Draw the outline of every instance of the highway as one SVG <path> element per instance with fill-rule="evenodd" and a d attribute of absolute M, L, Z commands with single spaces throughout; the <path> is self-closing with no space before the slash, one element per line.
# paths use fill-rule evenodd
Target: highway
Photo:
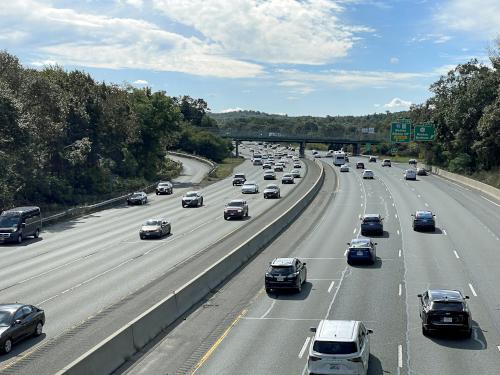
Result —
<path fill-rule="evenodd" d="M 325 182 L 317 198 L 293 225 L 189 317 L 119 372 L 126 374 L 305 374 L 309 346 L 312 336 L 309 328 L 317 325 L 320 319 L 346 319 L 361 320 L 372 330 L 369 374 L 498 374 L 500 367 L 500 254 L 500 203 L 473 190 L 435 176 L 419 176 L 417 181 L 403 181 L 404 163 L 382 168 L 380 162 L 368 163 L 366 158 L 351 158 L 351 172 L 339 173 L 326 158 L 321 160 L 327 164 Z M 428 288 L 458 289 L 470 296 L 469 304 L 474 322 L 473 334 L 470 339 L 447 335 L 422 336 L 417 295 Z M 300 294 L 286 292 L 267 295 L 263 288 L 264 273 L 273 257 L 296 256 L 308 264 L 308 282 Z M 372 266 L 348 266 L 345 259 L 346 243 L 359 235 L 359 216 L 365 213 L 380 213 L 384 218 L 384 236 L 376 237 L 378 261 Z M 436 233 L 413 232 L 410 214 L 427 209 L 436 213 Z M 375 180 L 362 180 L 360 171 L 353 167 L 358 159 L 375 172 Z"/>
<path fill-rule="evenodd" d="M 229 178 L 203 188 L 204 206 L 197 208 L 181 208 L 181 196 L 185 191 L 199 189 L 195 186 L 203 179 L 209 168 L 205 164 L 186 158 L 180 158 L 184 165 L 182 175 L 174 181 L 174 194 L 165 196 L 149 195 L 149 204 L 142 206 L 124 206 L 112 208 L 80 218 L 45 228 L 39 240 L 29 239 L 19 245 L 2 245 L 0 299 L 4 302 L 18 301 L 33 304 L 45 309 L 47 321 L 41 338 L 27 340 L 15 346 L 10 354 L 0 356 L 0 372 L 20 374 L 53 374 L 141 313 L 176 288 L 183 284 L 228 250 L 225 243 L 232 247 L 231 238 L 249 238 L 261 222 L 255 218 L 264 215 L 277 215 L 302 195 L 309 186 L 308 178 L 298 179 L 296 184 L 281 186 L 282 198 L 278 200 L 264 200 L 262 194 L 242 195 L 239 187 L 233 187 Z M 172 222 L 172 234 L 159 240 L 140 240 L 138 233 L 141 223 L 149 218 L 165 216 Z M 240 221 L 223 219 L 223 205 L 232 199 L 243 197 L 248 201 L 250 218 Z M 255 179 L 263 191 L 262 167 L 253 167 L 247 159 L 237 170 L 247 173 L 247 179 Z M 307 165 L 314 165 L 311 161 L 303 163 L 302 174 L 309 173 Z"/>

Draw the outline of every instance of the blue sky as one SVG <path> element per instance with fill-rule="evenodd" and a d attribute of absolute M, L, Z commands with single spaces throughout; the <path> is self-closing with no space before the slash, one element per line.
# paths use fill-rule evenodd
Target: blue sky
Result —
<path fill-rule="evenodd" d="M 17 0 L 0 2 L 0 48 L 19 57 L 23 65 L 35 68 L 57 64 L 69 70 L 76 69 L 88 71 L 96 80 L 119 84 L 129 83 L 138 87 L 149 86 L 154 90 L 164 90 L 170 95 L 188 95 L 206 100 L 213 112 L 242 109 L 292 115 L 357 115 L 407 109 L 411 103 L 420 103 L 430 96 L 428 86 L 455 65 L 476 58 L 488 64 L 488 50 L 500 33 L 500 0 L 391 1 L 379 0 L 93 0 Z"/>

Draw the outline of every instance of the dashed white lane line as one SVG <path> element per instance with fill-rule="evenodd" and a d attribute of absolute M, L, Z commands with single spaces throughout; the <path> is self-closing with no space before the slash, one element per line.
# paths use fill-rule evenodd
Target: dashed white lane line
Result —
<path fill-rule="evenodd" d="M 442 229 L 443 234 L 446 235 L 447 235 L 447 233 L 445 229 Z"/>
<path fill-rule="evenodd" d="M 475 290 L 472 285 L 473 284 L 468 283 L 470 284 L 468 284 L 471 291 L 474 296 L 477 297 L 477 294 Z"/>
<path fill-rule="evenodd" d="M 419 194 L 416 196 L 419 198 L 421 198 L 421 195 Z"/>
<path fill-rule="evenodd" d="M 298 355 L 298 358 L 302 358 L 307 347 L 311 339 L 310 337 L 307 337 Z"/>
<path fill-rule="evenodd" d="M 398 367 L 401 368 L 402 368 L 403 364 L 403 358 L 402 349 L 402 345 L 398 345 Z"/>
<path fill-rule="evenodd" d="M 346 249 L 344 253 L 344 256 L 346 256 L 348 251 L 348 249 Z"/>
<path fill-rule="evenodd" d="M 395 203 L 392 203 L 392 206 L 395 206 Z"/>
<path fill-rule="evenodd" d="M 482 198 L 495 205 L 499 207 L 500 207 L 500 204 L 497 203 L 481 195 Z"/>
<path fill-rule="evenodd" d="M 398 253 L 398 257 L 401 257 L 402 253 L 402 252 L 401 248 Z"/>
<path fill-rule="evenodd" d="M 429 205 L 426 201 L 425 203 L 425 206 L 428 207 L 429 207 Z"/>
<path fill-rule="evenodd" d="M 332 281 L 328 289 L 328 293 L 331 293 L 331 291 L 333 287 L 335 282 L 333 281 Z"/>
<path fill-rule="evenodd" d="M 354 228 L 353 233 L 354 235 L 356 233 L 357 229 L 358 228 Z"/>
<path fill-rule="evenodd" d="M 360 206 L 363 207 L 363 203 L 361 203 Z"/>
<path fill-rule="evenodd" d="M 400 235 L 400 231 L 398 229 L 397 231 L 397 235 Z"/>
<path fill-rule="evenodd" d="M 500 344 L 498 347 L 497 345 L 497 348 L 500 352 Z"/>
<path fill-rule="evenodd" d="M 402 294 L 402 286 L 403 285 L 399 284 L 398 296 L 401 296 Z"/>
<path fill-rule="evenodd" d="M 459 255 L 458 255 L 457 251 L 453 250 L 455 251 L 453 251 L 456 258 L 459 259 L 460 259 Z"/>
<path fill-rule="evenodd" d="M 395 216 L 396 220 L 398 217 L 398 215 L 396 213 Z"/>

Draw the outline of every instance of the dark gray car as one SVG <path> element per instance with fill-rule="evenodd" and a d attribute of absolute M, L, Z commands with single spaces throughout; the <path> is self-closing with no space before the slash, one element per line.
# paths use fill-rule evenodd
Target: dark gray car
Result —
<path fill-rule="evenodd" d="M 366 235 L 370 234 L 383 235 L 383 219 L 380 214 L 366 214 L 361 218 L 361 235 Z"/>
<path fill-rule="evenodd" d="M 43 331 L 43 327 L 45 323 L 45 314 L 43 310 L 34 306 L 16 303 L 10 304 L 0 304 L 0 350 L 4 353 L 10 353 L 13 344 L 31 336 L 40 336 Z"/>

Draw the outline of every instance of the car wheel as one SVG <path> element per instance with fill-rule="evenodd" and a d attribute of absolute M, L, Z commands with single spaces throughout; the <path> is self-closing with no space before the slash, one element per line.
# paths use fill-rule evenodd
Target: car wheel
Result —
<path fill-rule="evenodd" d="M 34 234 L 34 238 L 38 238 L 40 233 L 40 229 L 37 229 Z"/>
<path fill-rule="evenodd" d="M 249 212 L 248 209 L 245 215 L 247 218 L 249 216 Z"/>
<path fill-rule="evenodd" d="M 269 294 L 271 293 L 271 289 L 269 288 L 265 288 L 266 293 Z"/>
<path fill-rule="evenodd" d="M 203 206 L 203 199 L 201 199 L 200 206 Z"/>
<path fill-rule="evenodd" d="M 142 235 L 140 235 L 140 239 L 143 240 L 144 238 L 144 236 Z"/>
<path fill-rule="evenodd" d="M 42 322 L 38 322 L 35 329 L 34 334 L 34 336 L 38 337 L 39 336 L 43 333 L 43 326 Z"/>
<path fill-rule="evenodd" d="M 422 333 L 424 336 L 428 336 L 429 334 L 429 330 L 424 327 L 426 326 L 422 325 Z"/>
<path fill-rule="evenodd" d="M 302 289 L 302 284 L 300 280 L 299 279 L 299 283 L 297 287 L 296 288 L 297 293 L 301 293 Z"/>
<path fill-rule="evenodd" d="M 158 191 L 157 190 L 156 195 L 159 195 Z"/>
<path fill-rule="evenodd" d="M 18 237 L 17 238 L 17 243 L 20 244 L 21 244 L 23 240 L 23 236 L 22 233 L 19 233 Z"/>
<path fill-rule="evenodd" d="M 185 205 L 183 204 L 181 204 L 183 209 L 184 207 L 185 209 Z"/>
<path fill-rule="evenodd" d="M 228 220 L 228 217 L 226 216 L 224 216 L 224 220 Z"/>
<path fill-rule="evenodd" d="M 12 347 L 12 342 L 10 338 L 7 338 L 4 343 L 3 348 L 2 346 L 2 351 L 7 354 L 8 353 L 11 351 Z"/>

